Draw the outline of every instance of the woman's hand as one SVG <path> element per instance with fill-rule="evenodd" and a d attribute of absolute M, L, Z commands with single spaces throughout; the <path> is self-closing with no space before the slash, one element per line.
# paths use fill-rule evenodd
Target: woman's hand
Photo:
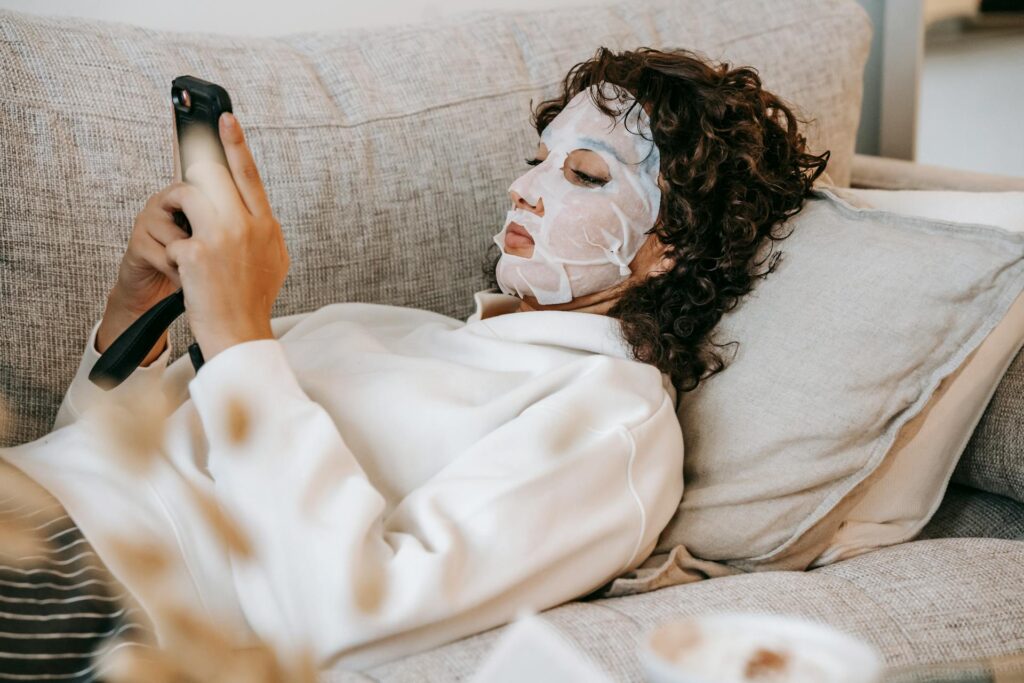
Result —
<path fill-rule="evenodd" d="M 230 170 L 214 162 L 199 161 L 188 168 L 189 183 L 174 184 L 167 192 L 167 201 L 184 212 L 192 228 L 192 238 L 169 241 L 165 251 L 168 262 L 176 271 L 184 291 L 186 312 L 191 329 L 207 361 L 228 347 L 249 340 L 273 338 L 270 322 L 272 306 L 285 279 L 290 263 L 279 222 L 274 217 L 260 177 L 237 120 L 227 112 L 220 117 L 220 133 Z"/>
<path fill-rule="evenodd" d="M 124 308 L 139 315 L 181 287 L 177 272 L 167 259 L 164 247 L 177 240 L 188 238 L 188 234 L 174 223 L 173 216 L 173 202 L 170 198 L 181 183 L 173 183 L 149 197 L 142 209 L 136 217 L 126 250 L 119 267 L 118 277 L 109 297 Z"/>
<path fill-rule="evenodd" d="M 175 205 L 171 198 L 181 182 L 171 184 L 148 198 L 135 220 L 126 251 L 120 264 L 116 283 L 108 295 L 106 306 L 96 338 L 96 347 L 100 353 L 104 352 L 121 333 L 153 306 L 181 287 L 177 271 L 168 261 L 165 251 L 166 246 L 177 240 L 187 239 L 188 235 L 173 220 Z M 142 362 L 143 366 L 149 365 L 165 348 L 168 337 L 165 333 Z"/>

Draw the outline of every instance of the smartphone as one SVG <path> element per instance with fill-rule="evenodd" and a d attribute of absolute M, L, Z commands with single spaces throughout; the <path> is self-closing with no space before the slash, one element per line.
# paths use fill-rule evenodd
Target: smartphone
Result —
<path fill-rule="evenodd" d="M 204 160 L 218 163 L 229 169 L 219 132 L 219 117 L 224 112 L 232 112 L 232 105 L 228 92 L 220 85 L 188 75 L 173 78 L 171 92 L 172 107 L 174 118 L 175 180 L 189 181 L 188 170 L 194 164 Z M 192 230 L 184 213 L 176 212 L 174 216 L 175 223 L 191 236 Z"/>

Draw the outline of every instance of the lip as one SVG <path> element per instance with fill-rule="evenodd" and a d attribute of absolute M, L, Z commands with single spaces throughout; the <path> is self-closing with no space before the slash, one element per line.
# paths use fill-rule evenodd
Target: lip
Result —
<path fill-rule="evenodd" d="M 507 226 L 505 240 L 506 246 L 513 247 L 525 247 L 536 244 L 533 239 L 525 229 L 524 227 L 517 223 L 512 222 Z"/>

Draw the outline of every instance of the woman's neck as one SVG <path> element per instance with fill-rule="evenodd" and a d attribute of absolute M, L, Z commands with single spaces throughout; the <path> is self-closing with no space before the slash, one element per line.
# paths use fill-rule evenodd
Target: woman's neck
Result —
<path fill-rule="evenodd" d="M 539 304 L 535 298 L 527 296 L 522 298 L 518 308 L 513 312 L 525 312 L 545 310 L 555 310 L 583 312 L 605 315 L 612 308 L 619 298 L 619 292 L 613 292 L 609 290 L 575 298 L 566 303 L 545 305 Z"/>

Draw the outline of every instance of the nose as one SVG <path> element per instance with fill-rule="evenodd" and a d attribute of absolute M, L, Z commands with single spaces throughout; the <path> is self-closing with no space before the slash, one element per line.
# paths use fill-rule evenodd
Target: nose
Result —
<path fill-rule="evenodd" d="M 531 212 L 543 218 L 544 213 L 543 198 L 538 198 L 536 206 L 529 204 L 520 194 L 515 191 L 511 191 L 510 196 L 515 207 L 527 211 Z"/>

